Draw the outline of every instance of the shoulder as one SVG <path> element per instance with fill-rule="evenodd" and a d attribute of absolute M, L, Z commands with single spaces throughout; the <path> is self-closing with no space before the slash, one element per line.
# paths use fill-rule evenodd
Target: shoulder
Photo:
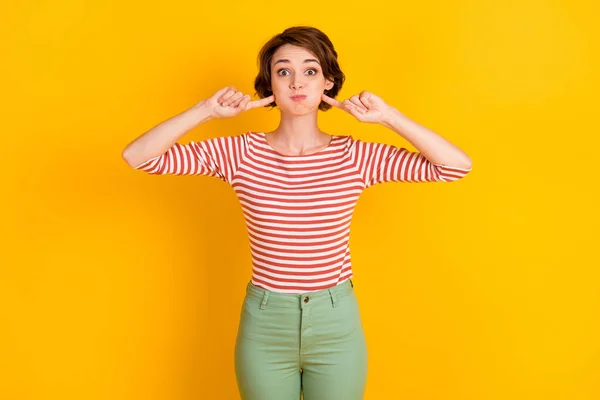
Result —
<path fill-rule="evenodd" d="M 345 144 L 348 151 L 351 151 L 362 150 L 367 146 L 374 143 L 372 143 L 364 141 L 358 138 L 355 138 L 354 135 L 349 135 L 345 136 L 341 136 L 342 140 Z"/>
<path fill-rule="evenodd" d="M 257 140 L 257 132 L 246 131 L 246 132 L 239 133 L 231 135 L 221 136 L 215 137 L 211 139 L 206 140 L 206 142 L 212 142 L 213 144 L 226 145 L 232 145 L 246 147 L 248 143 L 250 143 Z"/>
<path fill-rule="evenodd" d="M 359 138 L 354 137 L 354 135 L 347 135 L 345 136 L 338 136 L 348 143 L 348 146 L 357 147 L 366 146 L 381 145 L 381 143 L 370 141 L 366 141 Z"/>
<path fill-rule="evenodd" d="M 367 156 L 385 154 L 393 153 L 398 152 L 403 152 L 407 150 L 404 147 L 391 144 L 384 143 L 376 141 L 372 141 L 364 140 L 357 138 L 352 137 L 354 136 L 349 136 L 347 147 L 349 152 L 358 153 L 362 156 Z"/>

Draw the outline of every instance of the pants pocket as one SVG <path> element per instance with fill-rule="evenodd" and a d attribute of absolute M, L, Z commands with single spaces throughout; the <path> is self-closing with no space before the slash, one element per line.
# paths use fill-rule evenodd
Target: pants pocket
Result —
<path fill-rule="evenodd" d="M 357 333 L 357 330 L 362 329 L 359 309 L 357 300 L 355 295 L 352 293 L 343 297 L 337 299 L 335 307 L 330 303 L 322 306 L 313 310 L 312 321 L 313 332 L 316 338 L 319 343 L 334 343 L 337 341 L 344 340 Z"/>

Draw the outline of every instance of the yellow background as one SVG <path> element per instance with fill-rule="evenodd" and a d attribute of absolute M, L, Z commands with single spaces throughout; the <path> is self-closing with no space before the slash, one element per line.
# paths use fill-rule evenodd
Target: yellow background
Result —
<path fill-rule="evenodd" d="M 449 184 L 384 184 L 369 189 L 361 196 L 352 225 L 351 243 L 356 286 L 369 348 L 369 372 L 366 399 L 495 399 L 591 400 L 600 398 L 600 280 L 598 250 L 598 42 L 598 1 L 420 1 L 414 2 L 150 1 L 122 2 L 112 1 L 29 1 L 4 5 L 0 29 L 2 44 L 2 180 L 0 276 L 0 400 L 103 399 L 238 399 L 232 359 L 240 306 L 250 274 L 249 245 L 239 202 L 227 184 L 209 177 L 155 177 L 129 168 L 120 156 L 125 144 L 149 129 L 230 84 L 252 95 L 257 52 L 265 41 L 288 26 L 306 24 L 320 28 L 334 41 L 347 80 L 339 99 L 369 89 L 413 119 L 453 141 L 472 157 L 475 169 L 465 180 Z M 181 142 L 275 128 L 280 113 L 260 108 L 227 120 L 211 121 L 187 134 Z M 409 147 L 406 141 L 380 125 L 362 124 L 338 109 L 320 114 L 320 127 L 327 132 Z"/>

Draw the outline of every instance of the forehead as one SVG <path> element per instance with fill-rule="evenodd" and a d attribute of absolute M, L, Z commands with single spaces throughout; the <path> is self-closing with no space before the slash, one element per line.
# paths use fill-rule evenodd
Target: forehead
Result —
<path fill-rule="evenodd" d="M 306 49 L 301 47 L 295 46 L 288 44 L 286 44 L 279 47 L 274 54 L 272 60 L 272 65 L 280 59 L 288 59 L 292 62 L 302 62 L 306 59 L 318 59 L 315 55 Z"/>

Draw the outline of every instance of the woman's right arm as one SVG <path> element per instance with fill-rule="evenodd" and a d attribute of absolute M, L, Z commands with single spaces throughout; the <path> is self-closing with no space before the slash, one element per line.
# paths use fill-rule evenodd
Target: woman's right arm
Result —
<path fill-rule="evenodd" d="M 225 87 L 206 100 L 201 101 L 189 109 L 159 124 L 129 143 L 122 152 L 122 157 L 130 166 L 135 168 L 147 161 L 165 153 L 175 145 L 178 140 L 195 127 L 214 118 L 227 118 L 236 116 L 242 112 L 258 107 L 264 106 L 274 101 L 274 95 L 255 101 L 250 101 L 250 95 L 244 95 L 234 87 Z"/>
<path fill-rule="evenodd" d="M 189 131 L 198 126 L 214 118 L 211 114 L 210 110 L 200 102 L 189 109 L 159 124 L 134 140 L 126 146 L 122 153 L 122 157 L 130 166 L 135 168 L 146 161 L 164 153 Z"/>
<path fill-rule="evenodd" d="M 135 168 L 145 162 L 166 152 L 185 134 L 199 125 L 214 118 L 237 115 L 243 110 L 235 108 L 240 105 L 244 106 L 242 99 L 247 105 L 250 96 L 244 96 L 233 87 L 225 87 L 206 100 L 202 100 L 189 109 L 159 124 L 128 144 L 123 151 L 122 157 L 130 166 Z M 223 115 L 222 109 L 229 109 L 229 115 Z M 238 113 L 231 113 L 232 109 Z M 217 109 L 216 104 L 221 110 Z"/>

